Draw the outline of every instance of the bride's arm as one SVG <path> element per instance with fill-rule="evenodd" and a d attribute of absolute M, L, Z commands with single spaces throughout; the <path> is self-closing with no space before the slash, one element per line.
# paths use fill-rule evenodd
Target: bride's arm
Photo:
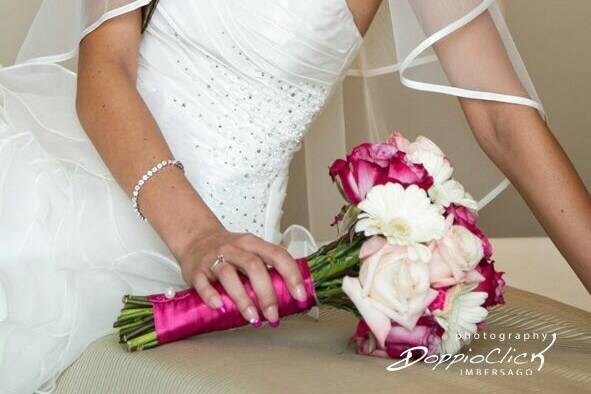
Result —
<path fill-rule="evenodd" d="M 107 22 L 84 39 L 80 46 L 77 99 L 76 104 L 79 118 L 87 134 L 117 181 L 124 190 L 130 193 L 141 175 L 158 162 L 174 158 L 150 112 L 136 89 L 140 34 L 136 25 L 138 15 L 127 14 Z M 181 252 L 190 241 L 190 234 L 215 230 L 220 227 L 220 223 L 196 193 L 181 172 L 173 167 L 168 167 L 148 182 L 142 190 L 141 201 L 141 210 L 174 253 Z"/>
<path fill-rule="evenodd" d="M 470 125 L 481 147 L 517 188 L 544 228 L 588 290 L 591 291 L 591 197 L 571 162 L 537 111 L 524 106 L 468 99 L 461 99 L 461 104 Z M 461 86 L 466 86 L 522 96 L 527 95 L 514 71 L 491 17 L 485 13 L 465 27 L 437 44 L 436 51 L 451 82 L 461 82 Z"/>
<path fill-rule="evenodd" d="M 275 295 L 264 261 L 274 266 L 284 277 L 294 297 L 302 300 L 306 297 L 302 279 L 296 264 L 285 250 L 248 234 L 238 234 L 227 232 L 182 173 L 175 167 L 166 167 L 144 185 L 140 198 L 141 210 L 180 262 L 185 280 L 194 286 L 201 296 L 211 307 L 221 307 L 220 296 L 210 284 L 210 280 L 219 279 L 247 320 L 258 321 L 258 314 L 240 281 L 234 266 L 238 266 L 251 280 L 261 309 L 269 322 L 278 320 Z M 124 190 L 131 192 L 139 177 L 156 163 L 174 158 L 149 110 L 136 89 L 140 36 L 140 13 L 135 11 L 110 20 L 88 35 L 81 43 L 79 61 L 77 111 L 82 125 L 115 178 Z M 218 254 L 224 254 L 233 264 L 222 264 L 213 273 L 209 268 Z"/>

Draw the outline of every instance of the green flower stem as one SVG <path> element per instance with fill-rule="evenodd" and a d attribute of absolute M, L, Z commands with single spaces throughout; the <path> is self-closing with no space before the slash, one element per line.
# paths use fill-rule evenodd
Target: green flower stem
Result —
<path fill-rule="evenodd" d="M 125 313 L 129 311 L 125 310 L 120 313 L 119 317 L 119 321 L 131 322 L 133 320 L 141 317 L 150 316 L 152 313 L 152 308 L 146 308 L 138 311 L 134 311 L 130 313 Z"/>
<path fill-rule="evenodd" d="M 158 341 L 153 341 L 149 342 L 139 346 L 136 350 L 145 350 L 157 347 L 159 345 Z"/>
<path fill-rule="evenodd" d="M 342 309 L 350 310 L 353 306 L 351 302 L 341 289 L 343 277 L 349 275 L 356 275 L 359 269 L 359 252 L 362 244 L 365 238 L 358 234 L 352 237 L 348 233 L 346 235 L 321 249 L 321 253 L 317 253 L 308 259 L 309 265 L 315 288 L 316 296 L 319 304 L 328 305 Z"/>
<path fill-rule="evenodd" d="M 122 310 L 128 310 L 139 309 L 148 308 L 148 306 L 146 305 L 140 305 L 128 303 L 124 303 Z"/>
<path fill-rule="evenodd" d="M 350 271 L 358 269 L 359 261 L 358 255 L 360 246 L 357 242 L 342 248 L 338 248 L 334 250 L 334 253 L 329 252 L 326 256 L 319 257 L 318 261 L 314 261 L 310 268 L 315 285 L 331 279 L 342 277 L 348 274 Z"/>
<path fill-rule="evenodd" d="M 143 307 L 141 308 L 125 309 L 120 312 L 120 316 L 127 318 L 140 316 L 151 309 L 151 307 Z"/>
<path fill-rule="evenodd" d="M 147 321 L 153 318 L 153 316 L 144 316 L 146 317 L 130 320 L 119 320 L 114 324 L 114 328 L 117 328 L 119 332 L 121 332 L 130 328 L 132 328 L 132 329 L 141 325 Z"/>
<path fill-rule="evenodd" d="M 317 292 L 316 294 L 320 302 L 320 299 L 329 299 L 332 297 L 337 296 L 341 296 L 343 293 L 341 289 L 339 288 L 327 288 Z"/>
<path fill-rule="evenodd" d="M 124 302 L 128 303 L 137 302 L 144 302 L 149 303 L 149 297 L 147 296 L 139 296 L 128 295 L 124 296 Z"/>
<path fill-rule="evenodd" d="M 154 321 L 154 316 L 148 316 L 126 325 L 118 330 L 120 337 L 125 336 L 130 337 L 134 337 L 135 335 L 132 336 L 131 333 L 137 330 L 150 326 Z"/>
<path fill-rule="evenodd" d="M 124 304 L 117 321 L 114 324 L 120 339 L 120 343 L 125 343 L 129 351 L 134 351 L 157 346 L 157 342 L 153 343 L 156 337 L 152 305 L 148 302 L 146 297 L 126 296 L 122 299 Z"/>
<path fill-rule="evenodd" d="M 157 336 L 155 331 L 152 331 L 148 333 L 135 338 L 126 341 L 128 350 L 133 351 L 145 348 L 149 344 L 156 342 L 157 345 Z"/>
<path fill-rule="evenodd" d="M 139 336 L 153 332 L 155 332 L 155 326 L 153 318 L 150 323 L 146 325 L 146 324 L 143 325 L 133 330 L 128 333 L 123 334 L 123 340 L 126 342 L 135 338 Z"/>
<path fill-rule="evenodd" d="M 128 305 L 135 305 L 139 307 L 150 307 L 151 305 L 150 300 L 149 302 L 148 297 L 140 296 L 135 296 L 127 295 L 123 297 L 123 304 Z"/>

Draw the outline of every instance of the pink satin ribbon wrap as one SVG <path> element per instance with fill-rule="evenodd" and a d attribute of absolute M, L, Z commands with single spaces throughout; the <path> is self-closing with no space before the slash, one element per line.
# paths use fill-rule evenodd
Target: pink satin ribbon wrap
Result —
<path fill-rule="evenodd" d="M 212 309 L 203 301 L 193 288 L 177 292 L 174 298 L 169 299 L 163 294 L 149 295 L 149 301 L 153 304 L 154 322 L 159 344 L 164 344 L 192 336 L 215 331 L 220 331 L 234 328 L 249 324 L 244 318 L 233 301 L 218 281 L 212 284 L 221 295 L 224 305 L 224 309 Z M 297 262 L 304 280 L 307 296 L 307 301 L 303 302 L 295 300 L 291 295 L 282 277 L 273 269 L 269 270 L 273 286 L 277 295 L 278 311 L 281 317 L 304 312 L 316 305 L 314 285 L 306 259 L 298 259 Z M 254 305 L 257 305 L 255 293 L 247 277 L 240 273 L 240 278 L 249 296 L 253 301 Z M 260 318 L 265 319 L 260 308 L 258 311 Z"/>

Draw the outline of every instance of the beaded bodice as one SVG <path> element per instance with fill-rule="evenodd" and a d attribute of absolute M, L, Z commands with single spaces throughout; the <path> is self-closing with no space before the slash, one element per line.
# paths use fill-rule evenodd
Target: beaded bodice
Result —
<path fill-rule="evenodd" d="M 278 240 L 281 210 L 286 188 L 288 166 L 313 118 L 321 110 L 332 90 L 347 68 L 362 41 L 345 0 L 283 0 L 219 1 L 161 0 L 156 12 L 142 42 L 138 88 L 152 111 L 176 157 L 184 162 L 188 177 L 207 204 L 229 230 L 254 233 L 272 241 Z"/>

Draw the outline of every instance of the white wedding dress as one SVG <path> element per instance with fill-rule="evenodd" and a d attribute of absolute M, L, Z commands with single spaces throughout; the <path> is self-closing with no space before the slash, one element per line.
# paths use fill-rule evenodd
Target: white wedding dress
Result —
<path fill-rule="evenodd" d="M 0 114 L 0 380 L 0 392 L 28 393 L 49 382 L 78 357 L 90 342 L 111 332 L 123 294 L 148 294 L 164 291 L 168 286 L 185 287 L 172 254 L 149 225 L 138 220 L 124 191 L 116 184 L 78 123 L 73 103 L 76 76 L 53 64 L 15 66 L 0 70 L 0 88 L 3 110 Z M 254 233 L 273 243 L 282 240 L 279 225 L 287 184 L 289 163 L 310 124 L 351 62 L 362 40 L 344 0 L 269 2 L 220 1 L 162 0 L 142 40 L 137 88 L 157 121 L 175 157 L 184 163 L 187 177 L 228 230 Z M 318 12 L 303 17 L 311 6 Z"/>
<path fill-rule="evenodd" d="M 0 69 L 0 393 L 30 393 L 40 388 L 50 392 L 58 375 L 94 340 L 110 333 L 124 294 L 150 294 L 184 286 L 176 260 L 151 227 L 137 218 L 126 193 L 117 185 L 81 127 L 75 112 L 76 75 L 55 63 L 73 57 L 79 40 L 106 20 L 148 4 L 150 0 L 45 0 L 14 66 Z M 188 179 L 228 230 L 254 233 L 271 242 L 284 242 L 294 255 L 305 255 L 316 247 L 307 230 L 296 225 L 281 233 L 279 226 L 287 184 L 289 163 L 311 123 L 350 67 L 363 41 L 345 0 L 161 0 L 142 39 L 137 87 L 159 125 L 176 159 L 183 161 Z M 402 84 L 412 88 L 465 97 L 514 103 L 542 109 L 494 0 L 388 0 L 392 23 L 377 39 L 377 45 L 366 42 L 361 55 L 361 69 L 351 73 L 362 77 L 367 110 L 371 113 L 369 79 L 400 70 Z M 528 93 L 522 97 L 513 96 L 491 77 L 455 79 L 452 87 L 430 48 L 489 9 L 515 69 Z M 376 64 L 371 53 L 388 57 L 385 42 L 391 41 L 394 32 L 398 65 Z M 306 155 L 326 156 L 327 136 L 322 143 L 306 145 Z M 337 118 L 326 131 L 343 129 L 343 123 Z M 509 75 L 506 67 L 496 77 Z M 483 66 L 473 61 L 474 70 Z"/>

